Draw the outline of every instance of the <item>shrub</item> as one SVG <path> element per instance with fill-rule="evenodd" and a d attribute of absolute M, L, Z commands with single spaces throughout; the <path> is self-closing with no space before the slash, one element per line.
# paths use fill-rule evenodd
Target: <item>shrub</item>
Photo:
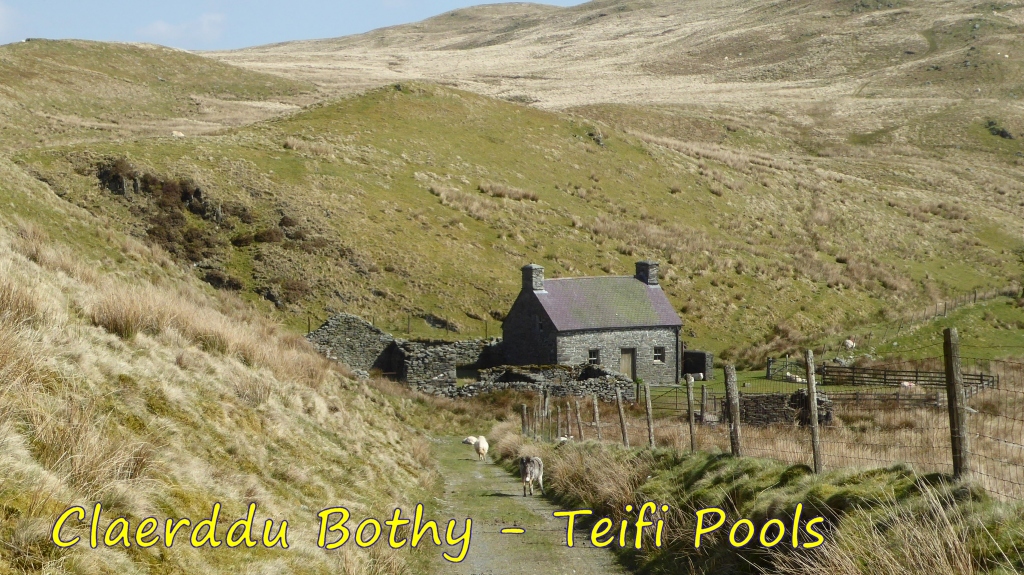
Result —
<path fill-rule="evenodd" d="M 250 245 L 254 242 L 254 234 L 240 234 L 231 239 L 232 246 L 240 247 L 244 247 Z"/>
<path fill-rule="evenodd" d="M 241 290 L 244 286 L 241 280 L 222 271 L 214 269 L 207 271 L 204 277 L 204 281 L 218 289 L 225 289 L 235 291 Z"/>
<path fill-rule="evenodd" d="M 283 241 L 284 235 L 282 231 L 278 228 L 268 228 L 256 232 L 253 237 L 256 242 L 263 243 L 277 243 Z"/>
<path fill-rule="evenodd" d="M 311 289 L 309 283 L 301 279 L 286 279 L 281 284 L 281 289 L 284 301 L 288 303 L 294 303 L 307 295 Z"/>

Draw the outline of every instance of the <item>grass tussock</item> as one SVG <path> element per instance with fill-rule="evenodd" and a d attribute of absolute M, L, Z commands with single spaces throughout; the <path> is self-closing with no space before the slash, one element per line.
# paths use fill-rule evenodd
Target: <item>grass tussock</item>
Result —
<path fill-rule="evenodd" d="M 124 339 L 131 339 L 140 334 L 154 336 L 173 330 L 204 351 L 234 357 L 247 366 L 268 368 L 281 378 L 291 379 L 316 387 L 323 383 L 332 367 L 330 362 L 318 355 L 310 348 L 292 337 L 283 337 L 275 326 L 252 318 L 242 319 L 214 312 L 184 294 L 156 286 L 109 283 L 97 295 L 89 307 L 89 317 L 93 323 Z"/>
<path fill-rule="evenodd" d="M 491 207 L 488 203 L 473 195 L 464 192 L 456 188 L 452 187 L 437 185 L 432 185 L 429 189 L 431 193 L 439 198 L 444 205 L 458 209 L 464 212 L 473 218 L 481 221 L 486 220 L 491 216 Z"/>
<path fill-rule="evenodd" d="M 482 192 L 497 198 L 505 198 L 518 201 L 526 200 L 536 202 L 539 198 L 536 193 L 531 191 L 504 184 L 487 181 L 479 183 L 478 189 Z"/>
<path fill-rule="evenodd" d="M 922 491 L 921 505 L 911 507 L 892 501 L 882 505 L 872 513 L 863 513 L 850 518 L 836 536 L 811 553 L 777 554 L 772 569 L 763 572 L 790 575 L 810 575 L 824 572 L 836 575 L 873 575 L 879 573 L 895 575 L 915 575 L 931 573 L 952 573 L 967 575 L 996 572 L 1017 573 L 1013 556 L 1020 560 L 1020 551 L 1015 549 L 1004 550 L 996 544 L 993 560 L 984 562 L 977 561 L 968 542 L 973 531 L 975 538 L 987 538 L 994 544 L 994 539 L 986 527 L 971 520 L 955 501 L 928 488 Z"/>
<path fill-rule="evenodd" d="M 298 152 L 323 157 L 331 157 L 334 153 L 334 147 L 330 144 L 325 142 L 309 141 L 293 137 L 289 137 L 285 139 L 284 148 Z"/>

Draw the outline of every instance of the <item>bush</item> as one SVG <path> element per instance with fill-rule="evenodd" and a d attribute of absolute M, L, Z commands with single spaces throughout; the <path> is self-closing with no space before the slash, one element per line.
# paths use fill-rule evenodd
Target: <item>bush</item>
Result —
<path fill-rule="evenodd" d="M 278 228 L 269 228 L 256 232 L 253 237 L 256 242 L 263 243 L 277 243 L 283 241 L 284 235 L 282 231 Z"/>
<path fill-rule="evenodd" d="M 218 289 L 225 289 L 235 291 L 243 289 L 244 285 L 241 280 L 220 270 L 208 270 L 204 277 L 204 281 Z"/>
<path fill-rule="evenodd" d="M 231 239 L 231 243 L 236 247 L 244 247 L 250 245 L 254 242 L 254 234 L 240 234 Z"/>
<path fill-rule="evenodd" d="M 286 279 L 281 284 L 281 289 L 284 301 L 288 303 L 294 303 L 306 296 L 311 290 L 309 283 L 301 279 Z"/>

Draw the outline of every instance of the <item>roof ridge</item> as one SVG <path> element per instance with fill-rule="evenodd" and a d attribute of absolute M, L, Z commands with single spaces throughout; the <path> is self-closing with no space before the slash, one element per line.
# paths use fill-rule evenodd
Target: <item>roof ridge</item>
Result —
<path fill-rule="evenodd" d="M 622 275 L 606 275 L 602 276 L 579 276 L 559 278 L 545 278 L 544 282 L 551 281 L 575 280 L 582 279 L 620 279 L 624 278 L 631 279 L 637 279 L 636 276 Z"/>

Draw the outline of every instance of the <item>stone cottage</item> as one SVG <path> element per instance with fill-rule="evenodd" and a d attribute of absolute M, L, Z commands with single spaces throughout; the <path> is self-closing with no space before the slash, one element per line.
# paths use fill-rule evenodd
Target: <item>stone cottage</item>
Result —
<path fill-rule="evenodd" d="M 575 364 L 591 363 L 619 371 L 631 379 L 640 378 L 651 384 L 675 384 L 679 382 L 681 346 L 680 338 L 681 320 L 658 283 L 658 263 L 647 261 L 636 262 L 636 274 L 631 276 L 584 277 L 545 280 L 542 266 L 532 264 L 522 267 L 522 288 L 503 324 L 505 363 L 516 365 Z"/>

